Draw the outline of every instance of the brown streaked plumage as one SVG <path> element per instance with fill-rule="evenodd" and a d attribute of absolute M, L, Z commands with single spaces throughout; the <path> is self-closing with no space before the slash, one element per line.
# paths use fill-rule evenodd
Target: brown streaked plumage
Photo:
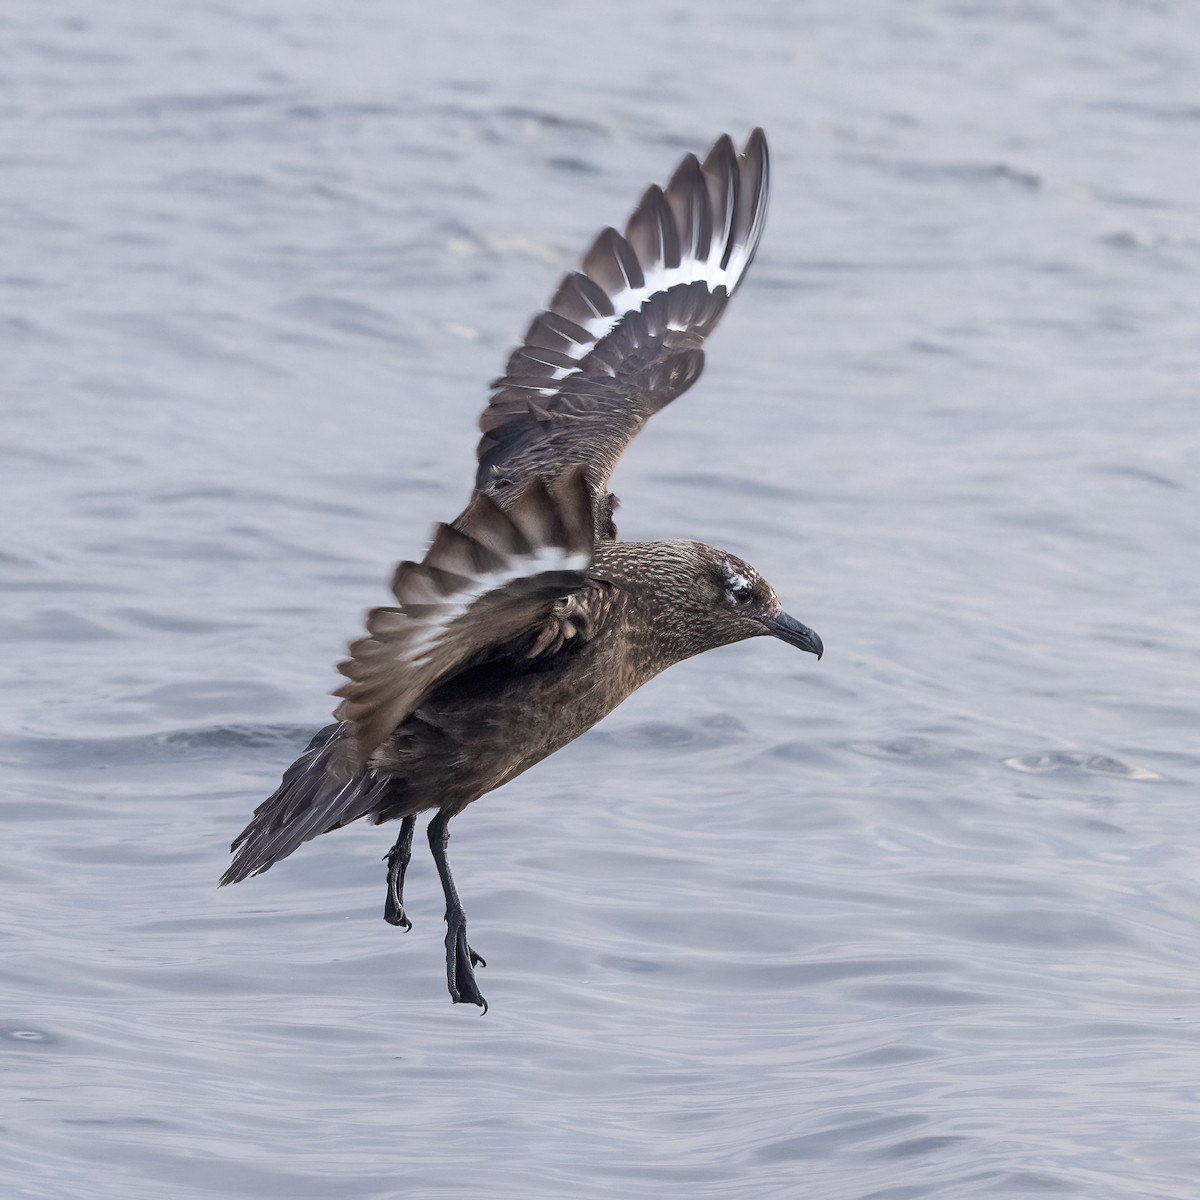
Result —
<path fill-rule="evenodd" d="M 320 731 L 232 845 L 234 857 L 222 885 L 260 873 L 311 838 L 361 818 L 402 821 L 400 834 L 389 855 L 385 919 L 408 929 L 402 890 L 418 813 L 435 810 L 427 831 L 447 902 L 447 980 L 452 1000 L 486 1007 L 473 971 L 482 961 L 466 942 L 466 920 L 446 858 L 448 819 L 583 733 L 659 671 L 706 650 L 767 633 L 820 656 L 818 635 L 785 614 L 774 591 L 747 562 L 699 542 L 617 542 L 608 480 L 624 448 L 649 417 L 693 384 L 703 368 L 703 345 L 754 257 L 767 209 L 768 159 L 764 135 L 756 129 L 740 156 L 723 135 L 702 163 L 689 154 L 666 188 L 648 188 L 622 234 L 605 229 L 512 354 L 482 416 L 475 491 L 458 519 L 438 528 L 422 562 L 401 562 L 392 581 L 397 605 L 369 612 L 366 636 L 351 644 L 335 722 Z"/>

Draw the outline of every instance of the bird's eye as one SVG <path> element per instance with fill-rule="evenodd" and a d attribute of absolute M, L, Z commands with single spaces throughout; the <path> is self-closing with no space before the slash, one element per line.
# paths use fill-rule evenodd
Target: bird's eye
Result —
<path fill-rule="evenodd" d="M 742 576 L 737 576 L 729 582 L 726 593 L 727 597 L 732 604 L 742 606 L 750 602 L 754 594 L 752 584 Z"/>

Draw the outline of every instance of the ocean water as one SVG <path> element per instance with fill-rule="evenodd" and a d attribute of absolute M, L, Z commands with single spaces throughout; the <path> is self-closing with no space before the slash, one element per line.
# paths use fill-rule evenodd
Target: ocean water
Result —
<path fill-rule="evenodd" d="M 1026 1196 L 1192 1200 L 1200 1177 L 1200 234 L 1200 8 L 1180 2 L 863 4 L 443 6 L 269 0 L 181 5 L 8 2 L 0 16 L 0 497 L 0 803 L 0 1195 L 20 1199 L 744 1197 L 856 1200 Z M 750 558 L 828 647 L 822 663 L 765 640 L 711 653 L 663 675 L 585 737 L 454 821 L 451 853 L 492 1011 L 451 1006 L 444 990 L 440 888 L 420 840 L 409 880 L 411 934 L 381 921 L 388 828 L 353 827 L 315 841 L 264 876 L 218 892 L 229 841 L 330 709 L 335 663 L 390 574 L 466 497 L 485 382 L 598 228 L 622 221 L 642 189 L 726 129 L 740 141 L 755 123 L 767 128 L 775 164 L 772 210 L 758 261 L 715 337 L 702 383 L 648 426 L 615 475 L 625 537 L 697 536 Z"/>

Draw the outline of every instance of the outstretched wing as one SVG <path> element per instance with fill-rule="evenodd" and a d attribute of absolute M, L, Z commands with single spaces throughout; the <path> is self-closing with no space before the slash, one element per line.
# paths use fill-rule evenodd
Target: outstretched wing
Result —
<path fill-rule="evenodd" d="M 702 164 L 691 154 L 683 160 L 666 189 L 650 186 L 629 220 L 624 235 L 605 228 L 584 257 L 582 271 L 566 276 L 546 311 L 534 319 L 521 346 L 514 351 L 482 417 L 476 489 L 507 506 L 507 496 L 534 476 L 552 480 L 573 466 L 583 466 L 598 498 L 624 449 L 648 418 L 693 384 L 704 367 L 702 344 L 717 322 L 752 261 L 763 227 L 767 205 L 769 164 L 764 133 L 755 128 L 740 156 L 727 135 L 719 138 Z"/>
<path fill-rule="evenodd" d="M 430 548 L 421 563 L 403 562 L 396 569 L 392 588 L 400 606 L 373 609 L 367 617 L 368 636 L 350 644 L 351 658 L 338 667 L 348 680 L 335 694 L 343 698 L 334 716 L 352 727 L 355 764 L 366 766 L 372 754 L 433 689 L 458 672 L 518 643 L 530 655 L 562 642 L 564 601 L 584 586 L 593 555 L 592 497 L 583 471 L 575 469 L 551 488 L 535 477 L 506 511 L 484 496 L 477 499 L 468 531 L 438 525 Z"/>

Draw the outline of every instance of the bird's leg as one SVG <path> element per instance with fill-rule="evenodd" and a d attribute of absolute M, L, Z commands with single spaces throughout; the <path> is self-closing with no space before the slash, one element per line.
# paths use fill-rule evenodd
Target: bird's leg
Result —
<path fill-rule="evenodd" d="M 473 970 L 475 966 L 486 966 L 485 961 L 471 949 L 466 938 L 466 918 L 447 862 L 448 828 L 449 815 L 438 813 L 428 824 L 428 839 L 445 895 L 447 928 L 446 945 L 447 982 L 452 1001 L 456 1003 L 468 1002 L 478 1005 L 486 1012 L 488 1006 L 477 985 Z"/>
<path fill-rule="evenodd" d="M 407 931 L 413 927 L 403 907 L 403 889 L 405 873 L 410 861 L 416 816 L 406 816 L 402 821 L 400 833 L 395 844 L 387 854 L 387 892 L 384 915 L 386 921 Z"/>

